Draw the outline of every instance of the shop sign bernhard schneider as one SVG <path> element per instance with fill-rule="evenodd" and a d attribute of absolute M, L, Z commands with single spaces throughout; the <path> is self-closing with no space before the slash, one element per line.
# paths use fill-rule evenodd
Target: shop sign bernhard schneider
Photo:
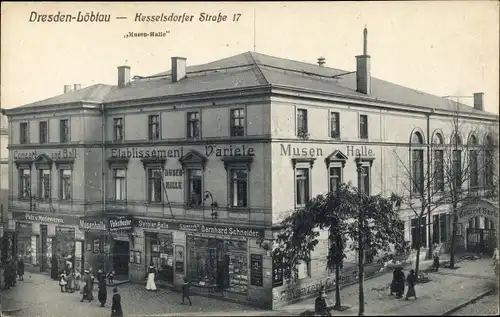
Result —
<path fill-rule="evenodd" d="M 133 223 L 132 219 L 129 217 L 124 216 L 121 216 L 117 217 L 109 217 L 109 230 L 112 231 L 119 231 L 123 232 L 132 230 Z"/>

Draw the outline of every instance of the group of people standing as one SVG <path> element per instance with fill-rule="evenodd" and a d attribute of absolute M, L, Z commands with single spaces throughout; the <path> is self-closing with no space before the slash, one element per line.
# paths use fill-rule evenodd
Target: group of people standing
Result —
<path fill-rule="evenodd" d="M 401 267 L 397 267 L 393 273 L 393 279 L 391 285 L 390 295 L 393 295 L 395 293 L 397 298 L 402 298 L 405 288 L 405 275 Z M 411 272 L 406 279 L 406 283 L 408 284 L 408 288 L 405 299 L 408 300 L 410 296 L 416 298 L 415 286 L 417 281 L 417 277 L 413 269 L 409 271 Z"/>
<path fill-rule="evenodd" d="M 24 271 L 25 267 L 23 257 L 19 256 L 15 259 L 8 259 L 4 267 L 4 289 L 6 290 L 16 286 L 17 277 L 20 281 L 24 281 Z"/>

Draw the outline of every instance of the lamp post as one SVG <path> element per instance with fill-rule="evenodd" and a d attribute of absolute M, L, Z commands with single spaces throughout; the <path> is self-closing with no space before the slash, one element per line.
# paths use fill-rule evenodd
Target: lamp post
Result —
<path fill-rule="evenodd" d="M 208 199 L 210 199 L 211 203 L 210 205 L 211 207 L 211 213 L 212 219 L 216 219 L 218 218 L 218 214 L 215 210 L 214 212 L 214 206 L 215 208 L 218 206 L 217 202 L 214 202 L 212 193 L 210 191 L 206 190 L 205 192 L 204 190 L 204 202 Z"/>
<path fill-rule="evenodd" d="M 364 316 L 364 253 L 364 237 L 363 233 L 364 223 L 364 211 L 362 205 L 359 210 L 358 231 L 358 273 L 359 287 L 358 298 L 359 303 L 358 316 Z M 360 198 L 363 199 L 364 190 L 363 185 L 362 164 L 358 163 L 357 165 L 358 181 L 358 189 L 360 194 Z"/>

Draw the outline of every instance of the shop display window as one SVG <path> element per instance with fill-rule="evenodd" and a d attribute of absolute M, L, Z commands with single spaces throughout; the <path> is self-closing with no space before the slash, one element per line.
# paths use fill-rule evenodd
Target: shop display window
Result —
<path fill-rule="evenodd" d="M 220 290 L 245 294 L 248 289 L 248 261 L 247 246 L 246 241 L 236 241 L 190 236 L 187 237 L 188 254 L 188 276 L 192 282 L 214 287 Z"/>
<path fill-rule="evenodd" d="M 173 238 L 173 234 L 158 234 L 156 239 L 151 239 L 150 246 L 150 261 L 157 270 L 157 279 L 168 282 L 173 283 L 174 271 L 174 257 Z"/>

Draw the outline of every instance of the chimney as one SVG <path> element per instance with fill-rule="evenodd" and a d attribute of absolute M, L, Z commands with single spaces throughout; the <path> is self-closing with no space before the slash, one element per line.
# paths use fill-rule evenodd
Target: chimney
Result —
<path fill-rule="evenodd" d="M 64 93 L 67 93 L 72 91 L 73 87 L 73 85 L 64 85 Z"/>
<path fill-rule="evenodd" d="M 474 107 L 474 109 L 482 111 L 484 111 L 484 105 L 483 103 L 484 93 L 473 93 Z"/>
<path fill-rule="evenodd" d="M 317 64 L 322 67 L 326 63 L 326 59 L 323 57 L 319 57 L 317 60 Z"/>
<path fill-rule="evenodd" d="M 117 66 L 118 72 L 118 87 L 121 88 L 125 87 L 126 86 L 130 83 L 131 79 L 131 70 L 130 66 L 119 66 L 118 68 Z"/>
<path fill-rule="evenodd" d="M 182 57 L 172 57 L 171 59 L 171 63 L 172 65 L 171 70 L 172 82 L 177 82 L 181 80 L 186 77 L 186 58 Z"/>
<path fill-rule="evenodd" d="M 357 86 L 356 90 L 361 93 L 366 94 L 371 94 L 371 76 L 370 57 L 367 53 L 367 38 L 368 32 L 365 26 L 363 34 L 364 38 L 363 47 L 363 55 L 356 56 L 356 80 Z"/>
<path fill-rule="evenodd" d="M 74 89 L 75 91 L 81 89 L 82 87 L 82 85 L 80 84 L 74 84 Z"/>

